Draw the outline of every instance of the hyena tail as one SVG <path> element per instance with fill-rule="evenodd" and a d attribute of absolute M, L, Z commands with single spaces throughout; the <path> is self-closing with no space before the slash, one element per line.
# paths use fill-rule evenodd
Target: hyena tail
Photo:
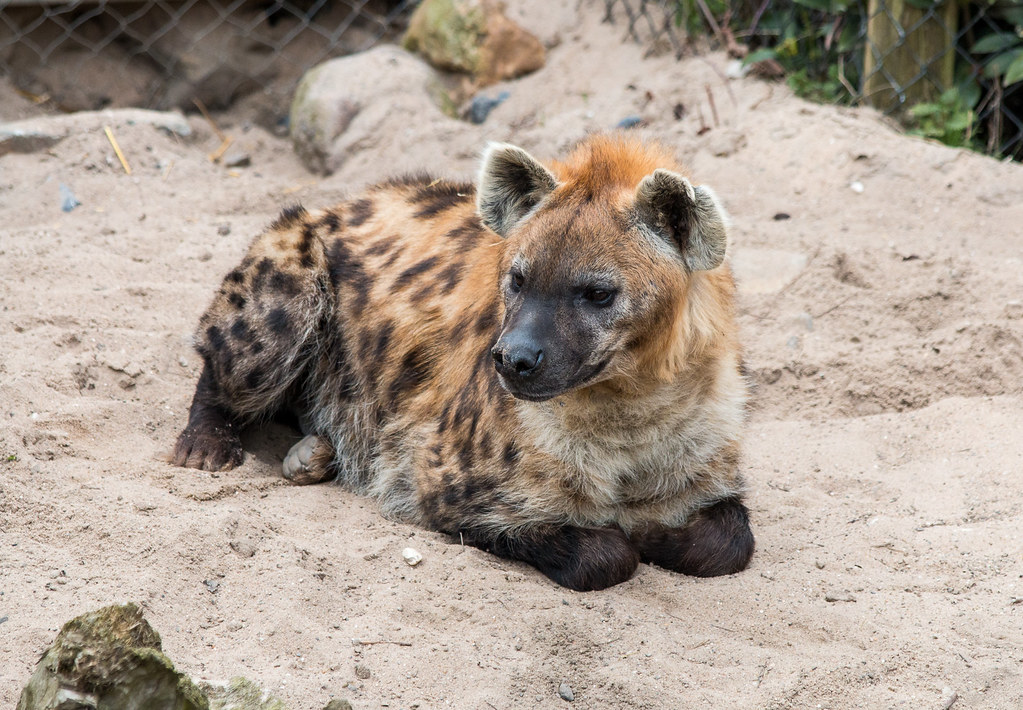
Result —
<path fill-rule="evenodd" d="M 244 260 L 224 278 L 221 288 L 202 317 L 195 338 L 195 346 L 204 362 L 186 428 L 180 435 L 171 460 L 176 465 L 212 470 L 229 469 L 241 462 L 242 454 L 237 429 L 244 424 L 277 411 L 300 382 L 311 360 L 318 357 L 324 322 L 331 315 L 333 304 L 325 249 L 317 234 L 317 224 L 302 207 L 289 208 L 251 246 Z"/>

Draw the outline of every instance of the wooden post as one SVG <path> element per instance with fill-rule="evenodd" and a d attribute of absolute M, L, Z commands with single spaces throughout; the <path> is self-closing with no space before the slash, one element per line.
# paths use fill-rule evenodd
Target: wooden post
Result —
<path fill-rule="evenodd" d="M 916 103 L 934 101 L 945 90 L 952 87 L 954 82 L 955 42 L 958 24 L 957 0 L 936 0 L 934 9 L 922 10 L 903 0 L 869 0 L 868 13 L 867 41 L 864 52 L 863 95 L 866 101 L 887 113 L 907 109 Z"/>

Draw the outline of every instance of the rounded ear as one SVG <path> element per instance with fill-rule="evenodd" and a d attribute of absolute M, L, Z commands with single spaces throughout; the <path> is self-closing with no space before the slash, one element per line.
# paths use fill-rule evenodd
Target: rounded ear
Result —
<path fill-rule="evenodd" d="M 635 212 L 639 223 L 657 236 L 677 246 L 688 269 L 694 271 L 714 269 L 724 261 L 727 244 L 727 216 L 713 191 L 705 186 L 693 187 L 687 178 L 671 171 L 659 169 L 642 180 L 636 191 Z"/>
<path fill-rule="evenodd" d="M 485 151 L 477 183 L 477 211 L 484 225 L 503 237 L 507 235 L 508 231 L 545 197 L 557 187 L 557 180 L 551 172 L 523 149 L 504 143 L 490 143 Z"/>

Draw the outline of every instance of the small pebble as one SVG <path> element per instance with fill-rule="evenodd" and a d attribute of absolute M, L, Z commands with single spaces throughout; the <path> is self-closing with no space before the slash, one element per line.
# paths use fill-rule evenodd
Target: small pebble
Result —
<path fill-rule="evenodd" d="M 182 357 L 179 358 L 179 366 L 187 368 L 188 366 L 188 362 L 186 358 L 182 356 Z"/>
<path fill-rule="evenodd" d="M 620 129 L 630 129 L 641 125 L 644 123 L 642 117 L 633 115 L 634 116 L 629 116 L 622 119 L 616 124 L 615 128 Z"/>
<path fill-rule="evenodd" d="M 777 212 L 773 217 L 773 221 L 781 221 L 788 220 L 792 217 L 790 214 L 783 212 Z"/>
<path fill-rule="evenodd" d="M 355 674 L 358 679 L 363 680 L 368 680 L 371 676 L 371 672 L 369 668 L 365 666 L 361 665 L 355 665 Z"/>
<path fill-rule="evenodd" d="M 324 708 L 323 710 L 353 710 L 351 704 L 346 700 L 335 698 L 330 701 Z"/>
<path fill-rule="evenodd" d="M 210 593 L 217 593 L 220 586 L 220 582 L 215 580 L 204 580 L 204 584 Z"/>
<path fill-rule="evenodd" d="M 71 189 L 66 185 L 60 182 L 59 189 L 62 211 L 66 213 L 71 212 L 73 209 L 82 204 L 77 199 Z"/>
<path fill-rule="evenodd" d="M 949 687 L 945 687 L 942 692 L 942 702 L 940 706 L 942 710 L 950 710 L 959 698 L 958 693 Z"/>
<path fill-rule="evenodd" d="M 846 591 L 831 590 L 825 593 L 825 601 L 830 602 L 855 602 L 856 600 L 853 595 Z"/>
<path fill-rule="evenodd" d="M 572 688 L 566 683 L 561 683 L 559 687 L 559 696 L 564 700 L 568 702 L 574 702 L 574 694 Z"/>
<path fill-rule="evenodd" d="M 231 225 L 227 223 L 222 223 L 217 226 L 217 231 L 218 235 L 223 236 L 228 236 L 231 232 Z"/>
<path fill-rule="evenodd" d="M 224 167 L 232 168 L 247 167 L 251 165 L 251 158 L 249 154 L 242 152 L 232 152 L 227 153 L 223 160 Z"/>
<path fill-rule="evenodd" d="M 491 111 L 510 97 L 509 91 L 502 91 L 496 97 L 492 98 L 482 95 L 478 95 L 472 99 L 468 112 L 468 117 L 471 122 L 475 124 L 482 124 L 487 118 Z"/>
<path fill-rule="evenodd" d="M 419 564 L 423 559 L 421 554 L 413 548 L 409 547 L 402 550 L 402 556 L 407 564 L 413 567 Z"/>
<path fill-rule="evenodd" d="M 858 194 L 863 193 L 865 189 L 863 183 L 859 181 L 853 181 L 849 186 L 851 190 Z"/>
<path fill-rule="evenodd" d="M 825 564 L 822 560 L 819 560 L 815 561 L 815 566 L 819 569 L 823 569 L 825 568 Z"/>

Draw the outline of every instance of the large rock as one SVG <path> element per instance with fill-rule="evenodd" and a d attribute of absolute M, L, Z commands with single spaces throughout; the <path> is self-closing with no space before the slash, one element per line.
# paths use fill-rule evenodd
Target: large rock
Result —
<path fill-rule="evenodd" d="M 369 149 L 380 150 L 388 140 L 400 140 L 411 129 L 425 123 L 449 121 L 431 97 L 431 87 L 439 86 L 437 76 L 431 68 L 412 55 L 396 47 L 382 46 L 365 52 L 328 61 L 310 70 L 299 84 L 291 107 L 290 122 L 291 137 L 296 151 L 308 168 L 314 172 L 328 174 L 335 172 L 349 157 L 351 153 Z"/>
<path fill-rule="evenodd" d="M 402 44 L 408 49 L 420 53 L 437 68 L 470 74 L 482 86 L 523 75 L 541 68 L 545 61 L 545 51 L 541 41 L 505 16 L 503 5 L 496 0 L 424 0 L 413 14 Z"/>
<path fill-rule="evenodd" d="M 78 617 L 64 625 L 53 644 L 44 655 L 21 695 L 16 710 L 210 710 L 204 695 L 186 675 L 177 672 L 169 659 L 162 653 L 160 636 L 143 618 L 141 611 L 135 604 L 107 607 Z"/>

